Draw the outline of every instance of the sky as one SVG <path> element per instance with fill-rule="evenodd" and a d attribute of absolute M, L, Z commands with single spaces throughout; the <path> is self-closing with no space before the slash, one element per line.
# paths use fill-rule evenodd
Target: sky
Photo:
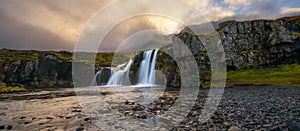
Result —
<path fill-rule="evenodd" d="M 29 50 L 65 50 L 72 51 L 81 32 L 88 20 L 98 11 L 110 4 L 114 0 L 32 0 L 0 0 L 0 48 L 24 49 Z M 300 0 L 183 0 L 197 8 L 209 21 L 239 20 L 266 19 L 273 19 L 286 16 L 300 15 Z M 117 34 L 120 32 L 125 32 L 135 25 L 142 29 L 145 26 L 155 26 L 158 20 L 161 24 L 160 27 L 164 30 L 169 30 L 170 22 L 165 22 L 158 18 L 142 17 L 127 21 L 122 25 L 121 23 L 110 39 L 117 39 L 122 36 Z M 116 44 L 112 45 L 108 45 L 100 48 L 103 51 L 113 51 L 117 46 Z M 111 14 L 106 14 L 112 16 L 122 12 L 130 10 L 130 5 L 119 10 L 121 12 L 111 12 Z M 146 7 L 152 5 L 147 5 L 141 0 L 136 0 L 138 4 L 142 5 Z"/>

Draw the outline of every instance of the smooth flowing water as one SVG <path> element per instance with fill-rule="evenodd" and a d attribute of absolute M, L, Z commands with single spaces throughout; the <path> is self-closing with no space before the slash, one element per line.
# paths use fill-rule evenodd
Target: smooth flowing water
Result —
<path fill-rule="evenodd" d="M 137 85 L 146 85 L 148 86 L 155 85 L 155 76 L 156 61 L 158 50 L 159 49 L 155 49 L 153 50 L 145 51 L 143 54 L 143 60 L 141 61 L 140 66 L 138 72 L 138 81 Z M 109 79 L 108 84 L 107 82 L 106 86 L 124 86 L 133 85 L 130 83 L 129 76 L 130 69 L 133 63 L 133 59 L 132 59 L 126 64 L 122 64 L 122 66 L 127 66 L 123 69 L 118 68 L 120 69 L 118 71 L 114 71 Z M 95 76 L 96 77 L 100 75 L 101 75 L 101 71 L 98 71 Z M 94 78 L 92 85 L 95 86 L 94 82 L 95 83 L 97 83 L 96 79 Z"/>
<path fill-rule="evenodd" d="M 139 80 L 138 84 L 147 85 L 154 85 L 155 83 L 155 74 L 156 58 L 158 50 L 149 50 L 151 51 L 147 51 L 143 53 L 144 58 L 141 63 L 139 70 Z"/>

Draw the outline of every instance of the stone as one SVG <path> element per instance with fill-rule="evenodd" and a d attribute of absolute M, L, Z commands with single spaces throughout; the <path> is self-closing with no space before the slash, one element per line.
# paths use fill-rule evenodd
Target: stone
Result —
<path fill-rule="evenodd" d="M 85 118 L 84 121 L 90 121 L 90 118 Z"/>
<path fill-rule="evenodd" d="M 82 111 L 78 109 L 74 109 L 74 110 L 71 111 L 73 112 L 80 112 Z"/>
<path fill-rule="evenodd" d="M 139 117 L 142 119 L 147 119 L 147 115 L 143 115 Z"/>
<path fill-rule="evenodd" d="M 282 131 L 282 128 L 278 126 L 271 128 L 270 131 Z"/>
<path fill-rule="evenodd" d="M 6 128 L 7 130 L 11 130 L 13 127 L 10 125 L 9 124 Z"/>
<path fill-rule="evenodd" d="M 295 123 L 290 121 L 288 121 L 287 120 L 286 125 L 289 131 L 300 131 L 300 124 L 299 123 Z"/>
<path fill-rule="evenodd" d="M 81 127 L 79 128 L 77 128 L 76 131 L 83 131 L 85 129 Z"/>
<path fill-rule="evenodd" d="M 239 127 L 235 126 L 231 126 L 228 130 L 229 131 L 242 131 Z"/>
<path fill-rule="evenodd" d="M 52 117 L 48 117 L 50 116 L 47 117 L 45 118 L 50 120 L 51 119 L 55 119 Z"/>

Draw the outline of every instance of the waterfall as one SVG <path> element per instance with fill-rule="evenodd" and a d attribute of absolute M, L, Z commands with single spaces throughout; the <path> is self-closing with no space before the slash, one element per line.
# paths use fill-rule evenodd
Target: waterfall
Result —
<path fill-rule="evenodd" d="M 145 51 L 143 54 L 143 59 L 141 62 L 138 72 L 138 85 L 154 85 L 155 83 L 155 76 L 156 61 L 158 50 L 159 49 L 157 49 L 153 50 Z M 131 85 L 130 81 L 129 76 L 130 69 L 133 63 L 133 59 L 129 59 L 131 60 L 127 63 L 122 64 L 116 67 L 116 69 L 112 68 L 111 69 L 111 76 L 108 81 L 106 85 L 110 86 L 114 86 Z M 97 82 L 96 77 L 102 73 L 101 70 L 97 72 L 94 79 L 92 83 L 93 86 L 97 86 L 98 85 Z M 125 66 L 124 70 L 120 68 L 123 67 Z"/>
<path fill-rule="evenodd" d="M 97 72 L 94 77 L 92 82 L 92 86 L 98 86 L 99 85 L 97 81 L 97 77 L 100 76 L 101 76 L 102 70 L 101 70 Z"/>
<path fill-rule="evenodd" d="M 143 57 L 144 57 L 141 63 L 139 70 L 139 79 L 138 84 L 142 84 L 151 85 L 155 84 L 155 74 L 156 58 L 158 50 L 156 49 L 157 50 L 152 50 L 144 52 Z"/>
<path fill-rule="evenodd" d="M 133 61 L 131 58 L 130 60 L 127 64 L 125 68 L 122 70 L 120 70 L 114 73 L 110 78 L 107 84 L 108 85 L 130 85 L 129 74 L 130 68 L 133 62 Z"/>

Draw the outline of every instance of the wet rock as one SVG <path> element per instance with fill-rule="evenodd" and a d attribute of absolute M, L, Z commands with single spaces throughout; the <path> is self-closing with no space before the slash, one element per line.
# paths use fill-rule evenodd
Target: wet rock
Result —
<path fill-rule="evenodd" d="M 139 117 L 142 119 L 147 119 L 147 115 L 143 115 Z"/>
<path fill-rule="evenodd" d="M 51 117 L 47 116 L 49 117 L 47 117 L 45 118 L 51 120 L 55 118 Z"/>
<path fill-rule="evenodd" d="M 5 128 L 8 130 L 12 130 L 13 127 L 10 125 L 9 125 Z"/>
<path fill-rule="evenodd" d="M 271 128 L 270 131 L 282 131 L 282 128 L 278 126 Z"/>
<path fill-rule="evenodd" d="M 83 131 L 85 129 L 81 127 L 79 128 L 77 128 L 76 131 Z"/>
<path fill-rule="evenodd" d="M 125 105 L 134 105 L 136 103 L 134 101 L 126 100 L 125 103 Z"/>
<path fill-rule="evenodd" d="M 289 121 L 285 123 L 287 124 L 286 125 L 289 131 L 300 131 L 300 124 L 298 123 L 296 123 Z"/>
<path fill-rule="evenodd" d="M 29 124 L 33 122 L 26 121 L 26 122 L 23 123 L 25 124 Z"/>
<path fill-rule="evenodd" d="M 74 109 L 74 110 L 71 111 L 73 112 L 80 112 L 82 111 L 78 109 Z"/>
<path fill-rule="evenodd" d="M 242 131 L 239 127 L 235 126 L 231 126 L 228 130 L 229 131 Z"/>
<path fill-rule="evenodd" d="M 84 121 L 90 121 L 90 118 L 85 118 Z"/>

